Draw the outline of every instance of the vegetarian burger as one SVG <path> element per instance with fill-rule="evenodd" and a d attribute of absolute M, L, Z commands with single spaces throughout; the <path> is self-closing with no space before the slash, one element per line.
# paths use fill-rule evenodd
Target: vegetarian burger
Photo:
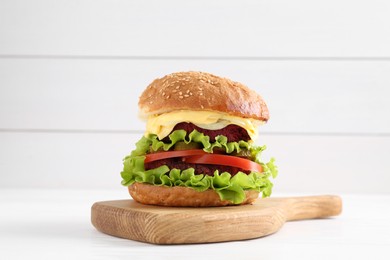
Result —
<path fill-rule="evenodd" d="M 139 203 L 168 206 L 190 206 L 194 207 L 235 205 L 253 203 L 261 193 L 264 198 L 270 196 L 272 189 L 271 177 L 276 177 L 277 169 L 272 158 L 268 163 L 261 161 L 260 155 L 266 146 L 258 146 L 254 143 L 257 137 L 257 127 L 269 119 L 268 109 L 262 97 L 242 84 L 204 72 L 181 72 L 167 75 L 152 82 L 141 95 L 139 101 L 140 115 L 147 120 L 146 131 L 143 137 L 136 143 L 136 147 L 124 160 L 124 167 L 121 173 L 123 185 L 127 186 L 131 196 Z"/>

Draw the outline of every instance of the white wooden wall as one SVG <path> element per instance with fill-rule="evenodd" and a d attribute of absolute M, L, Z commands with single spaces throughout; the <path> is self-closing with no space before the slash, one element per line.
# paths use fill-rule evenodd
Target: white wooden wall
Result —
<path fill-rule="evenodd" d="M 300 0 L 190 1 L 168 0 L 164 1 L 46 0 L 0 0 L 0 188 L 103 188 L 122 189 L 120 184 L 121 159 L 130 151 L 143 132 L 144 123 L 137 118 L 137 97 L 153 79 L 175 71 L 202 70 L 240 81 L 262 94 L 270 107 L 271 121 L 260 129 L 260 143 L 268 146 L 265 157 L 276 156 L 281 175 L 275 180 L 275 192 L 322 193 L 333 192 L 390 193 L 390 2 L 385 0 L 340 0 L 320 1 Z"/>

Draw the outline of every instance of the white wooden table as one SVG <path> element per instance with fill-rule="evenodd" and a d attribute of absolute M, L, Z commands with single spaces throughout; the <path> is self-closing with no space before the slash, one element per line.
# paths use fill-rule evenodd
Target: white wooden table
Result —
<path fill-rule="evenodd" d="M 22 190 L 10 189 L 0 191 L 0 259 L 162 259 L 318 259 L 390 259 L 390 195 L 341 195 L 344 205 L 342 215 L 331 219 L 309 220 L 286 223 L 280 231 L 264 238 L 242 241 L 207 244 L 163 246 L 149 244 L 112 237 L 101 233 L 94 229 L 90 222 L 90 207 L 95 201 L 122 199 L 128 198 L 125 190 Z M 286 196 L 286 194 L 274 194 L 274 197 L 281 196 Z M 301 194 L 287 194 L 296 196 Z"/>

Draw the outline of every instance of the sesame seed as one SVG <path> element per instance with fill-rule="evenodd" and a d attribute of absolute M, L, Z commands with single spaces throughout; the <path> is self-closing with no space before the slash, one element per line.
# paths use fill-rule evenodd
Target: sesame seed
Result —
<path fill-rule="evenodd" d="M 186 94 L 183 96 L 186 97 L 186 98 L 190 96 Z"/>
<path fill-rule="evenodd" d="M 180 99 L 183 99 L 183 96 L 179 96 Z"/>
<path fill-rule="evenodd" d="M 189 88 L 186 92 L 188 94 L 190 92 Z"/>
<path fill-rule="evenodd" d="M 170 97 L 170 95 L 168 95 L 167 94 L 166 99 L 169 99 Z"/>
<path fill-rule="evenodd" d="M 165 92 L 164 93 L 163 91 L 162 96 L 165 96 Z"/>
<path fill-rule="evenodd" d="M 176 86 L 175 89 L 179 89 L 180 87 L 181 86 Z"/>
<path fill-rule="evenodd" d="M 204 94 L 202 92 L 198 94 L 201 96 Z"/>
<path fill-rule="evenodd" d="M 182 92 L 180 90 L 179 95 L 182 95 Z"/>
<path fill-rule="evenodd" d="M 201 105 L 201 108 L 204 109 L 204 107 L 205 106 Z"/>

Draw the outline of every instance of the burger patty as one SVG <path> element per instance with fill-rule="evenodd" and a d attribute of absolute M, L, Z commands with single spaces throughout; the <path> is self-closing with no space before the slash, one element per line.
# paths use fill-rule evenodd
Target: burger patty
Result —
<path fill-rule="evenodd" d="M 160 166 L 167 165 L 170 169 L 174 169 L 174 168 L 178 169 L 183 170 L 190 168 L 194 168 L 196 174 L 203 174 L 213 176 L 215 171 L 218 170 L 220 174 L 224 172 L 228 172 L 233 176 L 239 172 L 239 171 L 248 174 L 251 172 L 237 167 L 226 166 L 222 165 L 202 164 L 187 163 L 182 161 L 180 158 L 171 158 L 169 159 L 164 159 L 151 162 L 145 164 L 145 170 L 148 170 L 160 167 Z"/>
<path fill-rule="evenodd" d="M 223 136 L 227 137 L 228 142 L 237 142 L 241 140 L 245 141 L 249 141 L 250 137 L 245 129 L 239 126 L 235 125 L 229 125 L 221 129 L 215 130 L 210 130 L 201 128 L 191 123 L 190 123 L 183 122 L 178 124 L 173 128 L 172 132 L 176 130 L 185 130 L 187 133 L 187 135 L 193 131 L 194 130 L 196 130 L 201 133 L 210 137 L 210 142 L 215 142 L 215 137 L 219 135 L 223 135 Z M 165 142 L 169 142 L 169 139 L 170 138 L 166 137 L 161 141 Z"/>

